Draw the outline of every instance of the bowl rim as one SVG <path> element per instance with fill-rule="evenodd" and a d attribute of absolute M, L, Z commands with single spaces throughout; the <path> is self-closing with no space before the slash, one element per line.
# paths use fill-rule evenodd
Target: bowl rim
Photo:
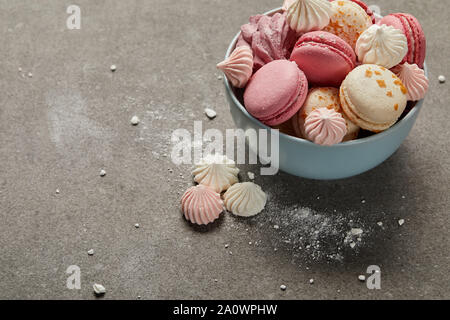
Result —
<path fill-rule="evenodd" d="M 312 146 L 319 148 L 325 148 L 329 149 L 336 148 L 343 148 L 376 141 L 382 139 L 387 136 L 390 135 L 399 130 L 404 126 L 419 113 L 425 99 L 423 99 L 416 102 L 416 105 L 409 111 L 407 115 L 393 126 L 386 130 L 368 137 L 339 143 L 331 146 L 327 146 L 319 145 L 305 139 L 289 135 L 279 131 L 280 139 L 283 138 L 293 142 L 305 145 Z M 255 124 L 267 130 L 277 130 L 270 127 L 261 122 L 250 114 L 243 105 L 237 98 L 227 77 L 224 77 L 224 82 L 227 92 L 236 106 L 243 112 L 245 116 Z M 226 52 L 225 59 L 227 59 L 235 48 L 235 46 L 242 31 L 239 31 L 233 39 Z M 271 15 L 282 11 L 281 7 L 265 12 L 264 15 Z M 424 63 L 424 71 L 426 76 L 428 77 L 428 71 L 426 63 Z"/>

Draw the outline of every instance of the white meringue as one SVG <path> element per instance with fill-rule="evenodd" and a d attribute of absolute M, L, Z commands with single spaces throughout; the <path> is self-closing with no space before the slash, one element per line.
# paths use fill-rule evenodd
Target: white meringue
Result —
<path fill-rule="evenodd" d="M 298 0 L 289 6 L 287 12 L 287 20 L 291 28 L 298 33 L 305 33 L 311 31 L 321 30 L 329 24 L 332 13 L 331 3 L 327 0 Z"/>
<path fill-rule="evenodd" d="M 196 166 L 196 168 L 193 172 L 195 182 L 209 187 L 219 193 L 228 189 L 228 188 L 239 181 L 237 177 L 239 170 L 236 166 L 234 161 L 229 159 L 225 156 L 219 155 L 210 155 L 201 160 Z"/>
<path fill-rule="evenodd" d="M 407 39 L 403 32 L 391 26 L 383 25 L 373 25 L 363 32 L 357 41 L 355 50 L 357 54 L 359 61 L 365 64 L 376 64 L 389 69 L 400 63 L 406 55 L 408 51 L 408 46 Z"/>
<path fill-rule="evenodd" d="M 285 0 L 283 4 L 282 9 L 283 11 L 287 11 L 292 4 L 296 1 L 298 0 Z"/>
<path fill-rule="evenodd" d="M 237 47 L 227 59 L 217 65 L 217 68 L 221 70 L 226 75 L 227 79 L 231 82 L 234 87 L 239 88 L 244 88 L 253 73 L 253 66 L 254 62 L 252 49 L 247 46 L 240 46 L 242 47 Z"/>
<path fill-rule="evenodd" d="M 254 216 L 258 214 L 263 210 L 266 205 L 267 197 L 261 187 L 251 182 L 247 182 L 243 183 L 239 183 L 232 186 L 224 195 L 224 202 L 227 210 L 238 216 L 245 217 L 250 217 Z"/>
<path fill-rule="evenodd" d="M 429 81 L 425 74 L 424 70 L 420 69 L 417 64 L 403 63 L 405 64 L 397 66 L 391 70 L 400 78 L 400 79 L 408 91 L 407 96 L 408 101 L 418 101 L 424 98 L 428 90 L 429 86 Z"/>

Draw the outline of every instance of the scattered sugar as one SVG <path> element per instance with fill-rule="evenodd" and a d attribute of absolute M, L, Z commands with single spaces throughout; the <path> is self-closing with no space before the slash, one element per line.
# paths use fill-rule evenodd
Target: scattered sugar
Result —
<path fill-rule="evenodd" d="M 345 257 L 353 252 L 357 252 L 358 248 L 365 245 L 365 237 L 369 236 L 372 230 L 370 227 L 359 221 L 355 212 L 339 213 L 331 209 L 325 212 L 319 212 L 310 208 L 293 205 L 288 206 L 280 203 L 279 204 L 269 201 L 266 210 L 269 212 L 275 212 L 278 214 L 263 214 L 254 218 L 260 230 L 267 228 L 272 229 L 271 235 L 268 239 L 275 251 L 281 248 L 283 248 L 292 254 L 293 261 L 298 261 L 299 264 L 306 265 L 315 261 L 322 262 L 343 262 Z M 270 200 L 272 195 L 268 194 Z"/>

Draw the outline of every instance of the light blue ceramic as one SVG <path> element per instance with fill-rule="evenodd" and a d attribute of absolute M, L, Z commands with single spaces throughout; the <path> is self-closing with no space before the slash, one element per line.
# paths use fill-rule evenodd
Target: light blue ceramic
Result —
<path fill-rule="evenodd" d="M 414 108 L 404 118 L 391 128 L 381 133 L 365 138 L 343 143 L 329 147 L 317 145 L 306 140 L 280 133 L 279 145 L 280 149 L 279 164 L 280 170 L 293 175 L 310 179 L 327 180 L 341 179 L 351 177 L 363 173 L 376 167 L 389 158 L 400 146 L 409 134 L 416 121 L 423 104 L 423 100 L 418 102 Z M 263 124 L 248 113 L 242 104 L 237 98 L 230 83 L 225 79 L 226 96 L 229 102 L 232 116 L 237 127 L 244 130 L 251 129 L 257 130 L 262 129 L 270 130 L 270 128 Z M 226 56 L 227 58 L 234 49 L 239 33 L 229 46 Z M 265 14 L 271 15 L 281 9 L 276 9 Z M 424 70 L 427 74 L 427 66 Z"/>

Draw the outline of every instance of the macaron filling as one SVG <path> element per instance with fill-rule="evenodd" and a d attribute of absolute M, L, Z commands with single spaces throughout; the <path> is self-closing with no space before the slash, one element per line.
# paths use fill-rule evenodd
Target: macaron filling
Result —
<path fill-rule="evenodd" d="M 382 131 L 392 126 L 397 120 L 396 118 L 393 122 L 385 123 L 379 123 L 371 122 L 368 118 L 361 114 L 357 113 L 356 109 L 350 101 L 346 92 L 343 85 L 340 89 L 340 96 L 342 108 L 344 109 L 345 113 L 350 119 L 350 120 L 354 122 L 362 128 L 366 130 L 373 131 L 377 130 Z M 376 128 L 376 130 L 373 129 Z"/>
<path fill-rule="evenodd" d="M 413 36 L 412 37 L 412 44 L 413 50 L 412 54 L 414 63 L 415 63 L 421 68 L 423 68 L 425 48 L 422 48 L 424 45 L 420 38 L 420 25 L 419 23 L 413 16 L 404 14 L 403 17 L 408 21 L 408 25 L 411 30 Z"/>

